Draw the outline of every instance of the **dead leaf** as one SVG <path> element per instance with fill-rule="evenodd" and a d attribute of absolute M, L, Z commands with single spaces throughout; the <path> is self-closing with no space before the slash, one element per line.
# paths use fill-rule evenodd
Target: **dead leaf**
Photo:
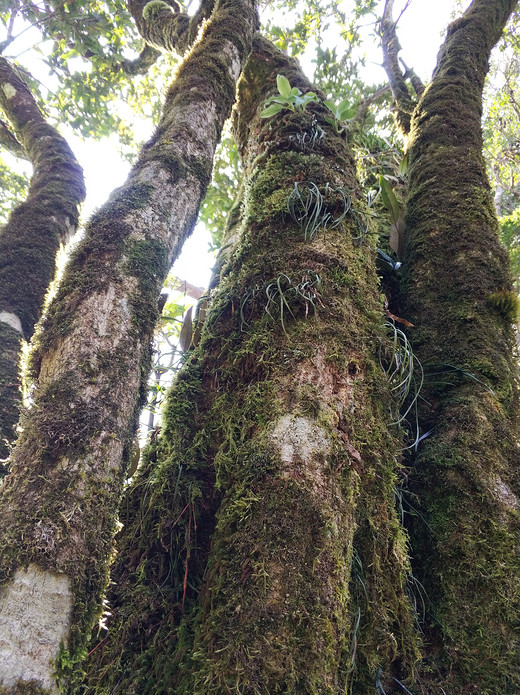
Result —
<path fill-rule="evenodd" d="M 193 307 L 190 307 L 186 313 L 179 337 L 179 346 L 182 352 L 187 352 L 191 346 L 192 338 L 192 334 L 193 322 L 192 317 Z"/>

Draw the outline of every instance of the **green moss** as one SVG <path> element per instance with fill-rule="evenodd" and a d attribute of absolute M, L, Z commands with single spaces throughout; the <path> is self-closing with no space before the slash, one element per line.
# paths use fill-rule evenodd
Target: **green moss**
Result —
<path fill-rule="evenodd" d="M 172 9 L 167 3 L 160 0 L 152 0 L 145 5 L 142 11 L 142 16 L 144 20 L 148 22 L 152 22 L 157 21 L 164 12 L 173 13 Z"/>
<path fill-rule="evenodd" d="M 157 311 L 157 299 L 163 279 L 167 275 L 168 265 L 167 249 L 160 243 L 154 240 L 140 240 L 127 243 L 125 249 L 125 255 L 127 259 L 125 266 L 125 271 L 138 278 L 138 285 L 132 297 L 133 321 L 143 335 L 147 336 L 151 335 L 158 318 Z"/>
<path fill-rule="evenodd" d="M 517 324 L 520 308 L 520 301 L 516 292 L 512 290 L 504 289 L 493 292 L 489 297 L 489 301 L 500 313 L 506 321 L 513 324 Z"/>
<path fill-rule="evenodd" d="M 482 88 L 487 67 L 484 44 L 495 30 L 499 12 L 479 18 L 478 56 L 473 33 L 476 25 L 467 18 L 455 27 L 440 56 L 440 64 L 413 117 L 409 152 L 409 194 L 407 204 L 407 245 L 403 269 L 404 315 L 415 324 L 408 336 L 425 369 L 425 382 L 419 406 L 422 433 L 429 433 L 410 462 L 409 488 L 413 496 L 410 524 L 415 576 L 424 588 L 426 606 L 424 662 L 421 680 L 426 693 L 502 692 L 511 695 L 520 689 L 517 620 L 520 599 L 517 498 L 519 487 L 515 436 L 518 420 L 517 367 L 512 358 L 512 325 L 516 320 L 519 302 L 512 288 L 507 256 L 498 239 L 498 226 L 483 162 L 480 123 Z M 469 15 L 491 11 L 491 7 L 471 8 Z"/>
<path fill-rule="evenodd" d="M 34 170 L 27 199 L 13 210 L 6 225 L 0 231 L 0 309 L 16 314 L 21 322 L 26 340 L 31 337 L 36 323 L 41 316 L 47 290 L 56 272 L 55 261 L 60 245 L 66 242 L 78 224 L 78 207 L 85 197 L 85 191 L 82 171 L 65 141 L 54 128 L 44 122 L 40 114 L 25 115 L 21 122 L 17 121 L 16 108 L 10 115 L 25 144 L 29 147 L 29 155 L 34 165 Z M 26 84 L 19 84 L 18 89 L 26 92 Z M 12 74 L 5 79 L 18 80 L 17 76 Z"/>

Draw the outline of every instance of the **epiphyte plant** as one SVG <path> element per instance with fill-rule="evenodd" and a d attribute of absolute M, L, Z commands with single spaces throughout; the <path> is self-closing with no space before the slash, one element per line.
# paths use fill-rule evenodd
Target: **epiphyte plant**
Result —
<path fill-rule="evenodd" d="M 284 109 L 287 109 L 294 112 L 298 111 L 303 112 L 308 104 L 312 102 L 319 102 L 320 100 L 314 92 L 310 91 L 304 94 L 296 87 L 292 87 L 289 81 L 284 75 L 277 74 L 277 86 L 279 94 L 271 97 L 266 101 L 264 110 L 259 114 L 263 118 L 268 118 L 275 115 Z M 333 101 L 327 100 L 323 102 L 333 115 L 333 117 L 325 117 L 325 119 L 334 129 L 339 134 L 341 130 L 341 122 L 350 120 L 355 117 L 358 108 L 347 100 L 343 100 L 337 106 Z"/>
<path fill-rule="evenodd" d="M 331 101 L 327 100 L 323 102 L 333 115 L 333 117 L 325 117 L 325 119 L 334 129 L 338 134 L 341 129 L 341 122 L 351 120 L 357 113 L 357 107 L 353 105 L 347 100 L 343 100 L 337 105 Z"/>
<path fill-rule="evenodd" d="M 417 403 L 424 381 L 424 371 L 421 363 L 414 353 L 406 334 L 400 329 L 396 327 L 394 319 L 383 324 L 389 335 L 389 342 L 386 354 L 380 351 L 380 363 L 387 379 L 394 402 L 394 407 L 390 410 L 393 418 L 392 425 L 399 425 L 406 429 L 407 416 L 411 413 L 415 415 L 415 440 L 409 448 L 415 446 L 419 440 L 419 432 L 417 420 Z"/>
<path fill-rule="evenodd" d="M 320 228 L 324 230 L 337 227 L 349 211 L 351 207 L 351 198 L 344 189 L 332 187 L 327 183 L 325 187 L 325 196 L 337 194 L 341 200 L 341 210 L 338 216 L 334 217 L 325 204 L 323 196 L 315 182 L 295 182 L 294 187 L 288 197 L 287 209 L 290 215 L 304 233 L 304 240 L 308 241 L 315 238 Z"/>
<path fill-rule="evenodd" d="M 309 131 L 297 132 L 289 135 L 288 139 L 292 142 L 304 153 L 307 149 L 312 150 L 322 139 L 325 135 L 325 132 L 318 124 L 315 116 L 313 116 Z"/>
<path fill-rule="evenodd" d="M 302 300 L 305 307 L 305 319 L 308 315 L 310 306 L 316 312 L 317 305 L 324 307 L 319 289 L 321 282 L 320 276 L 316 273 L 312 271 L 306 271 L 303 275 L 301 281 L 295 284 L 291 280 L 286 274 L 282 273 L 277 278 L 266 285 L 265 291 L 267 298 L 267 302 L 265 308 L 266 313 L 272 318 L 271 308 L 277 308 L 283 332 L 287 335 L 284 319 L 285 312 L 288 312 L 291 317 L 295 318 L 295 316 L 289 302 L 298 299 Z"/>
<path fill-rule="evenodd" d="M 294 112 L 298 111 L 303 112 L 309 103 L 318 101 L 317 95 L 312 91 L 302 94 L 301 90 L 296 87 L 291 87 L 289 80 L 283 75 L 277 74 L 277 86 L 279 94 L 271 97 L 266 101 L 265 107 L 260 116 L 264 118 L 272 117 L 284 109 L 287 109 Z"/>

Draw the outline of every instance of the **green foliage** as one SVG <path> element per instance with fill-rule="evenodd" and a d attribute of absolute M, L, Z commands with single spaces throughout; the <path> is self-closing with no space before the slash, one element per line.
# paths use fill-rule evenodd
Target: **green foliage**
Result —
<path fill-rule="evenodd" d="M 260 114 L 262 118 L 270 118 L 284 109 L 294 112 L 298 111 L 303 112 L 309 103 L 318 101 L 318 97 L 314 92 L 310 91 L 304 94 L 296 87 L 292 87 L 286 77 L 279 74 L 277 77 L 277 83 L 278 91 L 280 96 L 272 96 L 266 102 L 264 110 Z"/>
<path fill-rule="evenodd" d="M 12 3 L 0 0 L 0 23 L 3 27 L 2 34 L 8 37 L 3 43 L 5 56 L 18 64 L 32 92 L 51 123 L 69 124 L 83 138 L 100 138 L 116 132 L 126 155 L 136 152 L 135 140 L 140 140 L 130 123 L 135 121 L 135 115 L 156 119 L 160 108 L 161 96 L 170 77 L 168 72 L 178 61 L 171 56 L 161 56 L 159 70 L 155 67 L 144 74 L 149 66 L 138 69 L 135 63 L 143 45 L 124 0 L 91 0 L 87 2 L 54 0 L 44 3 Z M 28 50 L 24 43 L 25 33 L 30 25 L 37 29 L 41 38 Z M 48 72 L 50 77 L 41 81 L 42 71 Z"/>
<path fill-rule="evenodd" d="M 336 132 L 339 132 L 341 122 L 352 119 L 357 114 L 357 107 L 349 102 L 349 100 L 343 100 L 337 105 L 332 101 L 327 100 L 323 103 L 331 112 L 333 114 L 333 118 L 326 118 L 327 121 L 335 128 Z"/>
<path fill-rule="evenodd" d="M 397 224 L 403 213 L 402 212 L 401 207 L 396 197 L 388 180 L 384 176 L 380 176 L 379 182 L 381 189 L 381 197 L 386 208 L 390 214 L 390 218 L 393 224 Z"/>
<path fill-rule="evenodd" d="M 381 175 L 379 178 L 381 200 L 389 215 L 391 225 L 390 229 L 389 244 L 390 248 L 395 252 L 398 258 L 402 258 L 404 251 L 405 224 L 404 217 L 405 213 L 403 205 L 399 202 L 389 181 L 385 176 Z"/>
<path fill-rule="evenodd" d="M 520 156 L 520 32 L 517 12 L 513 17 L 502 38 L 497 51 L 494 52 L 485 92 L 483 124 L 484 145 L 489 177 L 495 192 L 495 199 L 498 215 L 511 214 L 520 204 L 520 180 L 518 164 Z"/>
<path fill-rule="evenodd" d="M 286 2 L 277 0 L 270 2 L 263 18 L 263 32 L 278 48 L 289 53 L 293 56 L 297 56 L 305 51 L 311 38 L 320 42 L 322 36 L 332 24 L 336 26 L 343 26 L 346 21 L 346 16 L 342 9 L 342 0 L 306 0 L 302 3 L 297 0 Z"/>
<path fill-rule="evenodd" d="M 0 158 L 0 224 L 6 221 L 8 215 L 11 211 L 18 203 L 26 198 L 29 184 L 27 177 L 14 171 Z"/>
<path fill-rule="evenodd" d="M 518 208 L 509 215 L 501 218 L 500 219 L 500 228 L 502 241 L 510 253 L 512 272 L 516 282 L 520 280 L 520 208 Z"/>

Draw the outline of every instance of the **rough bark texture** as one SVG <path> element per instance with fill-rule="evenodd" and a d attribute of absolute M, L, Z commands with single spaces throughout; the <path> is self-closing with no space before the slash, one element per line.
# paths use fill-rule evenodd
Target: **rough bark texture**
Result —
<path fill-rule="evenodd" d="M 57 659 L 58 674 L 66 682 L 71 668 L 84 656 L 85 637 L 100 609 L 99 600 L 105 585 L 119 496 L 124 478 L 124 459 L 132 438 L 136 415 L 145 389 L 159 294 L 169 267 L 192 228 L 211 173 L 213 154 L 225 119 L 229 114 L 234 100 L 235 84 L 246 58 L 257 21 L 253 2 L 221 1 L 217 5 L 201 39 L 182 66 L 167 96 L 164 112 L 156 134 L 145 147 L 126 184 L 114 192 L 106 205 L 91 218 L 83 241 L 75 250 L 56 297 L 49 309 L 31 361 L 37 384 L 33 406 L 24 423 L 24 431 L 13 454 L 13 470 L 2 488 L 2 514 L 0 518 L 0 580 L 7 613 L 18 571 L 30 564 L 49 576 L 62 575 L 70 580 L 73 596 L 71 613 L 65 604 L 61 615 L 63 643 L 58 639 L 50 650 Z M 30 692 L 29 685 L 12 685 L 6 661 L 0 661 L 0 682 L 13 692 Z M 19 635 L 2 634 L 2 644 L 14 646 Z M 34 679 L 29 669 L 20 679 Z M 23 660 L 23 647 L 16 647 L 18 656 Z M 47 673 L 55 667 L 46 659 Z"/>
<path fill-rule="evenodd" d="M 30 91 L 9 62 L 0 56 L 0 106 L 8 117 L 34 169 L 27 200 L 15 208 L 6 224 L 0 231 L 0 459 L 8 456 L 8 443 L 13 443 L 21 399 L 18 374 L 18 366 L 22 337 L 28 340 L 33 333 L 35 324 L 41 316 L 46 293 L 55 273 L 55 258 L 60 245 L 65 243 L 76 230 L 78 222 L 78 207 L 85 197 L 84 183 L 82 170 L 65 140 L 43 117 Z"/>
<path fill-rule="evenodd" d="M 36 682 L 46 689 L 53 689 L 54 683 L 53 673 L 48 668 L 49 661 L 55 657 L 55 644 L 67 639 L 67 628 L 61 617 L 64 613 L 70 613 L 72 603 L 71 580 L 64 574 L 54 574 L 44 571 L 33 565 L 25 569 L 18 569 L 12 582 L 0 598 L 0 652 L 4 673 L 4 687 L 15 686 L 20 679 Z"/>
<path fill-rule="evenodd" d="M 475 0 L 469 10 L 450 26 L 433 78 L 416 108 L 411 125 L 409 157 L 409 194 L 407 204 L 407 236 L 403 286 L 407 316 L 416 326 L 409 335 L 426 372 L 421 411 L 422 433 L 430 432 L 414 457 L 411 476 L 414 570 L 426 590 L 428 658 L 424 672 L 424 692 L 477 693 L 514 695 L 520 691 L 520 652 L 518 622 L 520 607 L 520 489 L 517 442 L 518 415 L 516 366 L 512 356 L 513 330 L 519 304 L 512 287 L 506 254 L 498 239 L 498 227 L 483 161 L 480 123 L 482 95 L 489 55 L 516 3 L 502 0 Z"/>
<path fill-rule="evenodd" d="M 311 88 L 294 62 L 259 38 L 242 80 L 235 126 L 246 174 L 245 200 L 232 212 L 228 239 L 239 231 L 239 242 L 222 266 L 221 278 L 197 346 L 170 394 L 162 435 L 125 499 L 110 601 L 111 629 L 94 644 L 86 693 L 163 693 L 271 695 L 275 693 L 336 695 L 350 687 L 358 694 L 373 693 L 376 681 L 392 690 L 393 677 L 413 668 L 417 646 L 406 588 L 407 574 L 406 541 L 393 506 L 399 444 L 389 425 L 387 383 L 375 356 L 385 338 L 372 249 L 366 236 L 365 207 L 355 179 L 355 170 L 346 142 L 324 121 L 325 107 L 314 106 L 304 113 L 282 112 L 277 118 L 260 120 L 259 107 L 275 90 L 277 72 L 304 91 Z M 309 216 L 297 205 L 290 215 L 291 198 L 298 189 L 305 200 L 313 185 L 324 197 L 316 228 L 303 231 Z"/>
<path fill-rule="evenodd" d="M 21 404 L 21 383 L 19 373 L 19 362 L 23 341 L 23 335 L 21 331 L 21 326 L 14 315 L 3 311 L 3 320 L 0 314 L 0 459 L 0 479 L 8 472 L 7 459 L 10 449 L 10 445 L 14 441 L 17 423 L 19 418 L 19 408 Z"/>

